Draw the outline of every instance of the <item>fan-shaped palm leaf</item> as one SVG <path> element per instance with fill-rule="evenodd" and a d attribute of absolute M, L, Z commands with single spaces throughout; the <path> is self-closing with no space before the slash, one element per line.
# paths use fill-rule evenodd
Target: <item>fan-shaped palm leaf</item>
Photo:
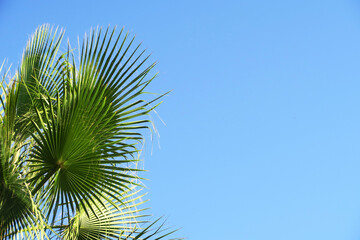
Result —
<path fill-rule="evenodd" d="M 143 171 L 137 167 L 143 137 L 141 130 L 149 127 L 150 122 L 148 116 L 153 109 L 150 105 L 158 100 L 161 96 L 148 102 L 140 98 L 145 88 L 155 76 L 147 77 L 155 64 L 146 65 L 149 57 L 144 55 L 145 51 L 139 52 L 140 45 L 133 47 L 134 39 L 128 40 L 128 34 L 107 29 L 103 33 L 101 29 L 92 31 L 80 47 L 78 62 L 69 45 L 68 51 L 62 54 L 58 53 L 64 32 L 53 31 L 47 24 L 38 28 L 27 44 L 19 70 L 10 81 L 4 81 L 0 119 L 0 237 L 41 239 L 46 238 L 83 239 L 148 239 L 156 235 L 158 240 L 168 234 L 157 235 L 160 229 L 150 230 L 153 224 L 141 229 L 139 224 L 145 216 L 135 207 L 141 203 L 139 191 L 134 191 L 134 186 L 141 186 L 137 172 Z"/>

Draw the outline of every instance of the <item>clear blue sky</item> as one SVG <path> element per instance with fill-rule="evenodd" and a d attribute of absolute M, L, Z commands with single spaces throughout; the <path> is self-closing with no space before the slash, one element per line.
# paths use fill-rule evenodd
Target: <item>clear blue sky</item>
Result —
<path fill-rule="evenodd" d="M 157 123 L 160 134 L 161 150 L 154 144 L 153 154 L 148 144 L 145 167 L 151 171 L 145 175 L 152 180 L 146 183 L 149 188 L 152 210 L 155 216 L 169 215 L 169 224 L 182 228 L 178 235 L 200 240 L 234 239 L 239 240 L 360 240 L 360 3 L 356 1 L 309 0 L 295 1 L 264 0 L 234 1 L 75 1 L 28 1 L 0 0 L 0 57 L 17 66 L 27 38 L 39 24 L 48 23 L 66 28 L 67 36 L 73 41 L 94 26 L 111 24 L 125 27 L 153 53 L 152 59 L 159 61 L 157 69 L 160 73 L 150 90 L 161 93 L 174 90 L 157 110 L 168 126 Z"/>

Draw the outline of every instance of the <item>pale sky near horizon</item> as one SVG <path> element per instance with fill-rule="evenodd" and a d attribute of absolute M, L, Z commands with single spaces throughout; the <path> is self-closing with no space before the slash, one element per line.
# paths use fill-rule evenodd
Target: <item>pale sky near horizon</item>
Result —
<path fill-rule="evenodd" d="M 37 26 L 46 23 L 65 28 L 67 38 L 76 46 L 77 35 L 81 38 L 92 26 L 124 26 L 152 55 L 151 60 L 159 62 L 155 71 L 160 74 L 150 87 L 151 92 L 163 93 L 172 90 L 157 111 L 167 126 L 156 120 L 161 148 L 148 144 L 145 156 L 145 168 L 149 170 L 146 174 L 151 210 L 155 217 L 165 215 L 170 226 L 183 228 L 175 235 L 200 240 L 230 239 L 243 240 L 360 240 L 360 2 L 355 0 L 283 1 L 278 0 L 228 1 L 80 1 L 0 0 L 0 62 L 4 59 L 16 69 L 27 39 Z"/>

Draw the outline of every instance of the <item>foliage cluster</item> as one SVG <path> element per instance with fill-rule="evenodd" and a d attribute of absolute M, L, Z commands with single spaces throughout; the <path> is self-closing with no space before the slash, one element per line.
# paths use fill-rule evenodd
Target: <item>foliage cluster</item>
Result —
<path fill-rule="evenodd" d="M 142 170 L 138 163 L 143 140 L 142 129 L 152 129 L 149 115 L 159 103 L 160 96 L 146 102 L 142 96 L 147 86 L 156 76 L 148 76 L 155 64 L 147 65 L 148 57 L 144 51 L 140 51 L 140 45 L 134 46 L 134 38 L 130 39 L 122 30 L 118 35 L 114 29 L 99 29 L 91 31 L 79 46 L 78 56 L 75 55 L 69 43 L 65 51 L 61 51 L 64 31 L 51 28 L 47 24 L 38 28 L 28 41 L 20 65 L 15 74 L 11 75 L 3 66 L 0 70 L 2 79 L 1 90 L 0 143 L 0 239 L 161 239 L 174 231 L 163 228 L 159 221 L 149 221 L 141 206 L 143 199 L 141 179 L 137 173 Z"/>

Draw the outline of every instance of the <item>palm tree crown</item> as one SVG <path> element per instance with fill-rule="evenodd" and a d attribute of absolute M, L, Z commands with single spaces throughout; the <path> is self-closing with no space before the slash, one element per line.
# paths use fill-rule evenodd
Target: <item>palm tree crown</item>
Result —
<path fill-rule="evenodd" d="M 0 130 L 0 239 L 161 239 L 174 231 L 166 231 L 161 224 L 156 227 L 158 220 L 151 223 L 144 220 L 146 216 L 141 207 L 143 197 L 141 179 L 137 173 L 142 170 L 138 165 L 140 152 L 143 139 L 142 129 L 152 129 L 148 116 L 158 104 L 162 95 L 147 101 L 143 100 L 144 89 L 156 76 L 148 77 L 155 64 L 146 65 L 149 56 L 145 56 L 145 51 L 140 51 L 140 45 L 133 47 L 134 38 L 129 40 L 128 35 L 108 28 L 104 31 L 100 29 L 91 31 L 79 48 L 79 56 L 75 56 L 70 46 L 62 54 L 59 49 L 64 35 L 63 31 L 54 30 L 46 24 L 38 28 L 28 41 L 20 66 L 12 77 L 2 66 Z"/>

